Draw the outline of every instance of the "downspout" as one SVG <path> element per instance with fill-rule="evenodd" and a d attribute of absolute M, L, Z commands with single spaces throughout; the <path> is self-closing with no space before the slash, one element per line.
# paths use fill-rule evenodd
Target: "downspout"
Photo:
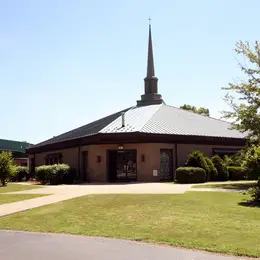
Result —
<path fill-rule="evenodd" d="M 176 142 L 175 144 L 175 150 L 174 148 L 175 152 L 175 170 L 173 175 L 173 179 L 175 179 L 175 172 L 178 167 L 178 147 Z"/>

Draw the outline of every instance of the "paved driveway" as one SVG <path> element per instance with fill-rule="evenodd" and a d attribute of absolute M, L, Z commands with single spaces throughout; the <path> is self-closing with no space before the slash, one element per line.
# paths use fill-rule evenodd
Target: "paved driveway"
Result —
<path fill-rule="evenodd" d="M 45 186 L 42 188 L 31 190 L 26 190 L 22 191 L 12 192 L 12 194 L 52 194 L 52 195 L 40 197 L 23 201 L 16 202 L 0 205 L 0 216 L 3 216 L 30 209 L 59 202 L 62 201 L 82 196 L 90 194 L 156 194 L 179 194 L 183 193 L 189 189 L 191 185 L 185 185 L 162 183 L 136 183 L 132 184 L 125 184 L 111 185 L 107 184 L 103 185 L 69 185 L 49 186 Z"/>
<path fill-rule="evenodd" d="M 197 251 L 185 249 L 147 244 L 128 241 L 123 240 L 67 235 L 45 234 L 37 233 L 5 231 L 0 231 L 0 253 L 1 259 L 8 260 L 36 260 L 54 260 L 58 259 L 67 260 L 84 260 L 88 259 L 93 260 L 175 260 L 238 260 L 243 258 L 219 255 L 201 251 Z"/>

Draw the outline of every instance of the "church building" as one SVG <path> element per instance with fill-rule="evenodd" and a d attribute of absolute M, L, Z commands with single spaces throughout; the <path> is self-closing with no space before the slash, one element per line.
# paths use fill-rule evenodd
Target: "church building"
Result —
<path fill-rule="evenodd" d="M 123 110 L 35 145 L 26 149 L 30 159 L 30 170 L 33 171 L 36 166 L 60 163 L 66 163 L 77 170 L 79 177 L 82 181 L 97 182 L 140 181 L 152 182 L 157 181 L 169 181 L 173 180 L 175 169 L 184 165 L 188 155 L 195 150 L 199 150 L 207 156 L 230 154 L 235 153 L 246 145 L 247 140 L 245 134 L 231 128 L 230 123 L 177 108 L 166 104 L 158 92 L 158 79 L 155 75 L 151 30 L 151 26 L 149 25 L 148 53 L 147 66 L 147 74 L 144 80 L 144 93 L 134 106 Z"/>

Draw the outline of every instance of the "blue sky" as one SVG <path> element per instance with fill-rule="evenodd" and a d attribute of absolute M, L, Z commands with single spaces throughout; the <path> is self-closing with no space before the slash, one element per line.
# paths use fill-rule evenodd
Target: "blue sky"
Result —
<path fill-rule="evenodd" d="M 260 1 L 224 0 L 213 1 L 203 0 L 190 1 L 176 0 L 133 0 L 129 1 L 121 0 L 69 0 L 0 0 L 0 107 L 1 115 L 0 138 L 26 141 L 36 143 L 82 125 L 119 110 L 133 105 L 143 92 L 143 81 L 146 71 L 148 28 L 148 17 L 152 16 L 152 29 L 154 49 L 155 72 L 159 80 L 159 91 L 168 105 L 179 106 L 185 103 L 208 107 L 213 117 L 220 117 L 219 111 L 228 108 L 222 99 L 224 92 L 220 89 L 241 75 L 233 49 L 237 40 L 257 41 L 259 34 L 259 19 Z"/>

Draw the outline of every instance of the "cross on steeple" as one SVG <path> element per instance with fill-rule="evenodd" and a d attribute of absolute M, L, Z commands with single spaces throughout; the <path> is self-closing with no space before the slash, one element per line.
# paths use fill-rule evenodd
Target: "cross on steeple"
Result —
<path fill-rule="evenodd" d="M 148 19 L 149 23 L 149 27 L 151 24 L 151 20 L 152 20 L 150 16 Z"/>

